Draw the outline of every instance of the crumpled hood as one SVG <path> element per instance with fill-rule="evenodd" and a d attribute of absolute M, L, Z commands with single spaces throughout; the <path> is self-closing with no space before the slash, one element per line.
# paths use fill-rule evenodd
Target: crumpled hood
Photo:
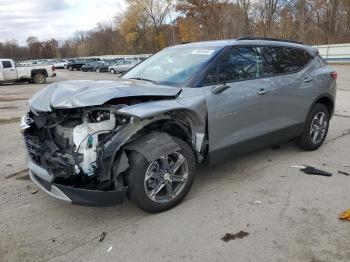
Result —
<path fill-rule="evenodd" d="M 100 105 L 112 99 L 126 97 L 140 96 L 165 97 L 174 98 L 181 92 L 181 88 L 157 85 L 144 81 L 125 79 L 121 79 L 116 81 L 104 81 L 78 80 L 66 81 L 54 83 L 36 93 L 29 101 L 30 108 L 39 112 L 49 112 L 55 109 L 64 109 Z"/>

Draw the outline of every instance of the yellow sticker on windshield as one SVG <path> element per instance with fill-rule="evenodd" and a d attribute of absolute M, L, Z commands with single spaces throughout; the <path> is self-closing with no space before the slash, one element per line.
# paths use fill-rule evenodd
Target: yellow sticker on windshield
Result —
<path fill-rule="evenodd" d="M 216 50 L 204 49 L 194 49 L 192 52 L 192 54 L 203 55 L 210 55 Z"/>

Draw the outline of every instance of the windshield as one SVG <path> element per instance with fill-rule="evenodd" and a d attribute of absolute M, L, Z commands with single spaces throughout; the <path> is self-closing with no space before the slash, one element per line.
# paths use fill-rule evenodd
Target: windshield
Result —
<path fill-rule="evenodd" d="M 156 83 L 176 86 L 181 84 L 192 78 L 215 54 L 221 47 L 214 47 L 192 47 L 168 48 L 163 50 L 151 57 L 132 69 L 122 77 L 124 78 L 131 79 L 131 78 L 149 80 Z"/>

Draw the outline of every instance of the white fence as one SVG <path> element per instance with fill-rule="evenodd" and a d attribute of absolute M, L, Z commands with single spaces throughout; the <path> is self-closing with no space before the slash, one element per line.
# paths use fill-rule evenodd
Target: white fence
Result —
<path fill-rule="evenodd" d="M 109 59 L 113 59 L 124 58 L 122 59 L 129 58 L 147 58 L 152 55 L 150 54 L 138 54 L 134 55 L 108 55 L 96 56 L 82 57 L 78 57 L 83 59 L 88 58 L 92 58 Z"/>
<path fill-rule="evenodd" d="M 350 43 L 345 43 L 347 44 L 342 44 L 324 45 L 314 46 L 314 47 L 318 48 L 320 55 L 327 61 L 333 63 L 350 63 Z"/>

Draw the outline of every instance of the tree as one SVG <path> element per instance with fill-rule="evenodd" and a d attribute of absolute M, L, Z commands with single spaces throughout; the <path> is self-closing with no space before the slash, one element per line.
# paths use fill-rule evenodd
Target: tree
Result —
<path fill-rule="evenodd" d="M 129 9 L 139 11 L 138 18 L 142 18 L 143 21 L 141 22 L 142 26 L 146 26 L 144 22 L 151 26 L 153 37 L 153 51 L 158 50 L 161 46 L 162 36 L 161 37 L 162 26 L 164 25 L 166 17 L 169 13 L 171 5 L 171 0 L 128 0 L 129 5 L 130 5 Z"/>
<path fill-rule="evenodd" d="M 250 22 L 251 24 L 250 17 L 250 12 L 252 1 L 253 0 L 237 0 L 237 3 L 239 7 L 241 12 L 241 16 L 243 28 L 242 33 L 243 36 L 247 36 L 250 35 Z"/>

